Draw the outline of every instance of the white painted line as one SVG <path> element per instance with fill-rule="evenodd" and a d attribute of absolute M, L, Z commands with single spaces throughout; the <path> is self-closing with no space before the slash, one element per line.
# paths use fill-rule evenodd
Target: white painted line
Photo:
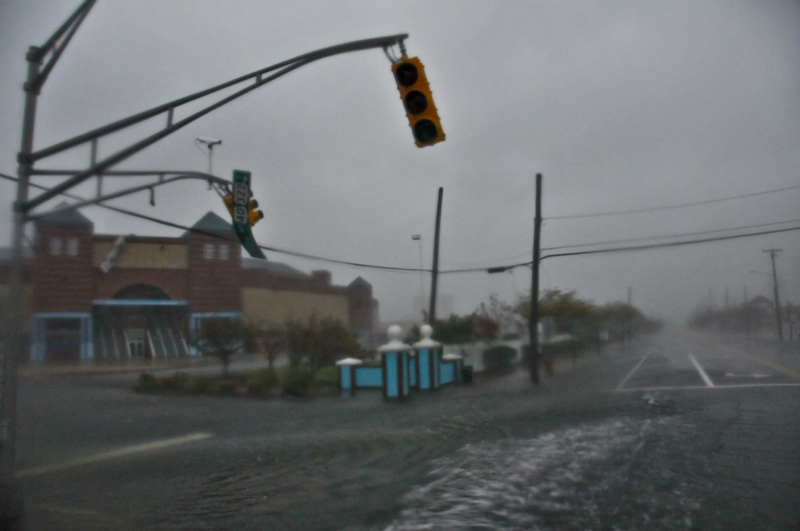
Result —
<path fill-rule="evenodd" d="M 16 475 L 18 478 L 35 476 L 75 467 L 127 456 L 134 454 L 207 439 L 214 436 L 210 433 L 199 432 L 173 438 L 160 440 L 121 448 L 116 450 L 100 453 L 56 464 L 48 465 L 19 471 Z"/>
<path fill-rule="evenodd" d="M 691 353 L 689 353 L 688 356 L 690 360 L 698 372 L 705 383 L 707 387 L 713 388 L 715 386 L 711 380 L 703 369 Z"/>
<path fill-rule="evenodd" d="M 637 364 L 627 375 L 621 382 L 617 388 L 617 390 L 621 390 L 624 385 L 630 378 L 639 367 L 650 355 L 650 353 L 649 353 L 643 357 Z"/>
<path fill-rule="evenodd" d="M 766 383 L 762 384 L 743 384 L 721 385 L 715 385 L 714 387 L 702 386 L 674 386 L 652 387 L 632 388 L 618 389 L 617 392 L 628 392 L 661 391 L 692 390 L 707 390 L 711 389 L 716 390 L 763 387 L 800 387 L 800 383 Z"/>

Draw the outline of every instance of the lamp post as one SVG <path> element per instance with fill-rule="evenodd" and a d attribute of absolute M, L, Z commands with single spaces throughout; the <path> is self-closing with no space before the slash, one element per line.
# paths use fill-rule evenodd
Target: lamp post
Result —
<path fill-rule="evenodd" d="M 196 138 L 195 142 L 199 144 L 203 144 L 207 147 L 208 151 L 208 173 L 213 176 L 213 148 L 215 145 L 219 145 L 223 144 L 221 139 L 200 138 Z"/>
<path fill-rule="evenodd" d="M 424 318 L 425 301 L 424 290 L 423 260 L 422 236 L 418 234 L 411 235 L 412 240 L 418 242 L 419 255 L 420 283 L 420 298 L 421 312 Z"/>

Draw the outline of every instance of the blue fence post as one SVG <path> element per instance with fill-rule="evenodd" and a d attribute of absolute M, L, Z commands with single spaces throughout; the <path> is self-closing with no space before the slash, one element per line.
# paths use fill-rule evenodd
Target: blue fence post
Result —
<path fill-rule="evenodd" d="M 444 384 L 449 383 L 460 384 L 462 379 L 462 373 L 463 359 L 461 355 L 455 354 L 445 354 L 440 356 L 441 361 L 439 365 L 441 373 L 441 383 Z"/>
<path fill-rule="evenodd" d="M 339 388 L 342 396 L 354 396 L 356 389 L 356 379 L 355 374 L 356 366 L 363 364 L 361 360 L 353 358 L 346 358 L 336 362 L 338 373 Z"/>
<path fill-rule="evenodd" d="M 401 399 L 409 396 L 410 386 L 410 371 L 409 354 L 411 347 L 401 341 L 402 329 L 396 325 L 391 325 L 388 330 L 389 342 L 377 349 L 381 353 L 383 374 L 383 389 L 384 397 L 388 400 Z"/>
<path fill-rule="evenodd" d="M 417 371 L 416 378 L 419 390 L 431 390 L 436 389 L 439 385 L 439 380 L 438 376 L 439 372 L 439 352 L 442 344 L 431 339 L 433 331 L 432 327 L 428 325 L 423 325 L 420 330 L 423 339 L 413 345 L 416 355 L 416 369 Z"/>

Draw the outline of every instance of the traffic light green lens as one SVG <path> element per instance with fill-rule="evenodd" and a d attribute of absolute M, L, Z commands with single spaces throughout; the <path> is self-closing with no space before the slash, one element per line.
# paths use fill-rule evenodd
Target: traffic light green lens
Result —
<path fill-rule="evenodd" d="M 418 69 L 412 63 L 403 63 L 396 69 L 395 74 L 398 83 L 402 86 L 409 87 L 416 83 L 419 77 Z"/>
<path fill-rule="evenodd" d="M 435 140 L 438 135 L 438 130 L 436 125 L 430 120 L 424 119 L 416 123 L 413 129 L 416 140 L 421 143 L 427 143 Z"/>
<path fill-rule="evenodd" d="M 411 114 L 418 114 L 424 112 L 428 106 L 428 101 L 426 96 L 422 92 L 414 90 L 408 93 L 405 99 L 405 104 L 407 111 Z"/>

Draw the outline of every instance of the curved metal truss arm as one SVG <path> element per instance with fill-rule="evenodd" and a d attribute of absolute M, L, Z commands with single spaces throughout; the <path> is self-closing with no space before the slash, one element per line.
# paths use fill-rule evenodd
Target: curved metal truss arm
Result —
<path fill-rule="evenodd" d="M 174 177 L 163 178 L 158 181 L 138 186 L 96 197 L 89 199 L 85 199 L 73 204 L 61 207 L 48 211 L 27 216 L 26 220 L 33 220 L 52 215 L 75 210 L 92 205 L 100 204 L 107 201 L 148 190 L 152 192 L 156 187 L 184 180 L 200 180 L 208 182 L 210 185 L 215 184 L 225 189 L 229 188 L 231 181 L 224 179 L 202 172 L 152 172 L 160 175 L 179 174 Z"/>
<path fill-rule="evenodd" d="M 26 202 L 21 208 L 26 211 L 35 207 L 93 176 L 102 173 L 109 168 L 216 109 L 300 67 L 317 60 L 344 53 L 382 47 L 399 43 L 408 37 L 407 33 L 396 35 L 350 42 L 310 52 L 257 71 L 205 90 L 159 106 L 30 154 L 24 162 L 30 163 L 94 140 L 161 114 L 167 113 L 167 127 L 156 133 L 96 163 L 46 192 Z M 219 101 L 173 124 L 172 119 L 174 108 L 251 79 L 256 79 L 254 83 Z M 263 74 L 277 70 L 278 71 L 263 79 Z"/>

